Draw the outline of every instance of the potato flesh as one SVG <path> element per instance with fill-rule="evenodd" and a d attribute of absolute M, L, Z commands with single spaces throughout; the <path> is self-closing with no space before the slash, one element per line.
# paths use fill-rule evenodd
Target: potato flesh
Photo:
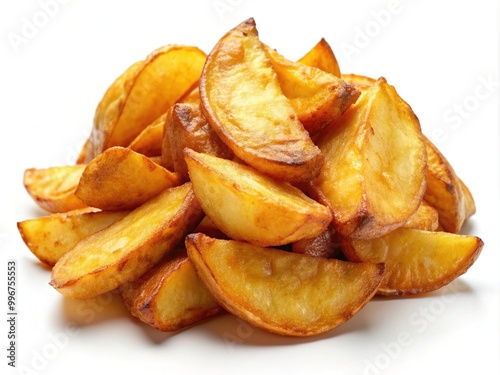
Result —
<path fill-rule="evenodd" d="M 196 47 L 169 45 L 152 52 L 145 60 L 134 64 L 112 84 L 97 107 L 94 124 L 90 138 L 90 143 L 86 148 L 86 162 L 90 161 L 106 149 L 113 146 L 128 146 L 138 134 L 185 94 L 198 80 L 205 61 L 206 55 Z"/>
<path fill-rule="evenodd" d="M 59 259 L 66 253 L 70 251 L 78 242 L 102 229 L 123 218 L 129 211 L 103 212 L 80 212 L 55 213 L 51 215 L 28 220 L 18 223 L 18 229 L 25 243 L 35 256 L 42 262 L 50 267 L 54 266 Z"/>
<path fill-rule="evenodd" d="M 400 228 L 379 238 L 363 241 L 352 241 L 348 240 L 343 243 L 344 252 L 349 260 L 365 262 L 385 262 L 387 269 L 387 275 L 378 292 L 384 295 L 403 295 L 429 292 L 440 288 L 462 275 L 475 261 L 481 252 L 483 245 L 482 240 L 476 237 L 443 232 L 424 231 L 414 229 Z"/>
<path fill-rule="evenodd" d="M 292 243 L 292 252 L 297 253 L 305 254 L 313 256 L 320 256 L 326 258 L 331 258 L 336 256 L 339 252 L 339 246 L 337 242 L 336 236 L 332 228 L 329 228 L 317 236 L 312 238 L 306 238 Z"/>
<path fill-rule="evenodd" d="M 318 142 L 326 160 L 320 176 L 313 182 L 319 193 L 331 206 L 334 216 L 333 224 L 336 231 L 344 236 L 359 239 L 375 238 L 403 225 L 418 208 L 422 200 L 425 188 L 426 154 L 419 123 L 409 106 L 398 96 L 393 87 L 382 78 L 368 90 L 364 92 L 356 104 L 352 106 L 340 120 L 331 126 Z"/>
<path fill-rule="evenodd" d="M 363 92 L 369 89 L 372 85 L 376 83 L 376 79 L 374 79 L 370 77 L 365 76 L 356 74 L 349 73 L 347 74 L 341 74 L 341 79 L 348 83 L 349 84 L 355 87 L 359 90 Z"/>
<path fill-rule="evenodd" d="M 99 208 L 103 210 L 121 210 L 134 209 L 160 193 L 164 189 L 179 185 L 181 181 L 180 175 L 172 172 L 153 162 L 148 157 L 123 147 L 112 147 L 102 153 L 88 164 L 81 178 L 75 193 L 83 202 L 90 206 Z"/>
<path fill-rule="evenodd" d="M 304 128 L 313 136 L 325 127 L 339 118 L 358 98 L 360 92 L 337 77 L 320 69 L 299 63 L 293 62 L 285 58 L 267 46 L 266 51 L 276 72 L 279 83 L 284 95 L 289 99 L 292 106 Z"/>
<path fill-rule="evenodd" d="M 278 80 L 263 46 L 258 37 L 254 21 L 248 21 L 241 24 L 223 37 L 209 55 L 200 82 L 200 93 L 202 108 L 207 119 L 223 141 L 240 159 L 262 172 L 287 181 L 306 181 L 318 174 L 323 162 L 323 157 L 298 119 L 289 101 L 282 92 Z"/>
<path fill-rule="evenodd" d="M 53 213 L 64 212 L 87 207 L 75 194 L 80 178 L 84 171 L 86 165 L 70 165 L 66 166 L 58 166 L 42 169 L 30 168 L 25 171 L 23 181 L 25 188 L 34 201 L 43 209 Z"/>
<path fill-rule="evenodd" d="M 205 212 L 219 229 L 231 238 L 245 241 L 262 246 L 277 246 L 296 241 L 303 238 L 313 237 L 324 231 L 331 221 L 331 214 L 328 208 L 316 202 L 308 197 L 298 189 L 287 183 L 274 180 L 246 166 L 224 159 L 186 149 L 186 160 L 194 190 Z"/>
<path fill-rule="evenodd" d="M 468 187 L 463 181 L 459 179 L 459 183 L 460 183 L 464 198 L 464 205 L 465 217 L 464 221 L 468 219 L 476 213 L 476 207 L 474 199 L 472 194 Z"/>
<path fill-rule="evenodd" d="M 178 187 L 167 189 L 162 193 L 136 209 L 121 220 L 79 242 L 74 249 L 63 256 L 56 264 L 52 270 L 51 285 L 65 296 L 81 299 L 91 298 L 114 289 L 124 283 L 140 276 L 154 265 L 164 256 L 175 247 L 182 238 L 197 225 L 203 214 L 200 206 L 192 191 L 191 183 L 187 183 Z"/>
<path fill-rule="evenodd" d="M 284 335 L 297 336 L 308 336 L 325 332 L 343 323 L 349 319 L 371 299 L 382 279 L 384 266 L 367 263 L 352 263 L 292 253 L 270 248 L 260 248 L 243 242 L 233 241 L 215 240 L 201 234 L 190 234 L 186 239 L 188 254 L 194 265 L 198 275 L 220 304 L 237 316 L 268 331 Z"/>
<path fill-rule="evenodd" d="M 472 197 L 469 192 L 468 197 L 468 201 L 466 202 L 463 189 L 464 183 L 459 179 L 450 163 L 434 144 L 427 138 L 426 139 L 428 166 L 427 175 L 427 188 L 424 196 L 431 206 L 435 207 L 439 214 L 440 223 L 445 230 L 452 233 L 459 233 L 464 222 L 471 212 L 476 211 L 471 208 Z"/>
<path fill-rule="evenodd" d="M 366 180 L 366 189 L 367 199 L 376 216 L 382 217 L 385 212 L 403 213 L 397 219 L 404 221 L 416 211 L 421 202 L 425 188 L 426 155 L 425 147 L 418 120 L 409 106 L 401 100 L 392 86 L 385 84 L 380 89 L 385 91 L 386 100 L 377 100 L 373 101 L 368 121 L 372 127 L 368 134 L 368 139 L 373 136 L 374 140 L 367 140 L 364 149 Z M 385 126 L 376 126 L 375 121 L 384 121 L 389 124 Z M 389 218 L 389 224 L 393 222 L 394 218 Z M 372 133 L 378 131 L 378 135 Z"/>
<path fill-rule="evenodd" d="M 421 204 L 417 210 L 402 227 L 412 229 L 418 229 L 423 230 L 434 231 L 438 229 L 439 225 L 439 215 L 436 209 L 430 206 L 424 199 Z"/>
<path fill-rule="evenodd" d="M 152 123 L 149 125 L 132 141 L 128 147 L 129 148 L 134 151 L 142 154 L 149 157 L 156 156 L 161 156 L 163 133 L 164 124 L 166 116 L 166 113 L 164 113 Z"/>
<path fill-rule="evenodd" d="M 334 53 L 329 44 L 323 37 L 316 45 L 301 58 L 298 61 L 299 63 L 315 67 L 340 78 L 341 74 L 339 65 Z"/>
<path fill-rule="evenodd" d="M 185 180 L 189 179 L 187 167 L 184 157 L 184 148 L 188 148 L 220 157 L 229 159 L 233 157 L 231 150 L 223 143 L 202 114 L 199 105 L 186 103 L 178 103 L 171 107 L 169 111 L 166 119 L 164 136 L 166 145 L 164 148 L 165 153 L 170 153 L 172 162 L 174 171 L 180 174 Z"/>
<path fill-rule="evenodd" d="M 137 280 L 120 286 L 120 296 L 131 313 L 143 322 L 163 331 L 172 332 L 190 326 L 221 311 L 220 307 L 198 278 L 191 263 L 186 255 L 180 255 L 162 262 Z"/>

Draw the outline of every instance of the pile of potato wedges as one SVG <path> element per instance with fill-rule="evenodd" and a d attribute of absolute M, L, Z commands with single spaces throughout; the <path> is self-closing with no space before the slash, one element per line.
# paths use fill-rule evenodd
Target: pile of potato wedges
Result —
<path fill-rule="evenodd" d="M 260 39 L 254 19 L 248 19 L 224 34 L 208 54 L 194 46 L 168 45 L 157 49 L 116 78 L 98 104 L 91 133 L 75 164 L 25 170 L 24 185 L 29 195 L 48 215 L 19 222 L 18 229 L 29 250 L 51 270 L 50 285 L 67 298 L 87 299 L 117 290 L 131 315 L 162 331 L 179 331 L 225 311 L 269 332 L 290 336 L 309 336 L 324 333 L 349 320 L 377 294 L 396 296 L 426 293 L 443 287 L 467 271 L 479 255 L 484 244 L 480 238 L 460 232 L 465 221 L 476 212 L 472 194 L 437 147 L 422 132 L 420 124 L 412 109 L 385 78 L 342 73 L 331 48 L 324 38 L 298 61 L 291 61 Z"/>

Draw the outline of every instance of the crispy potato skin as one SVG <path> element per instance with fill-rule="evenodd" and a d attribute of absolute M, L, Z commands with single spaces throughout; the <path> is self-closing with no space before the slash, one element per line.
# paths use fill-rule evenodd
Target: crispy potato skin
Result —
<path fill-rule="evenodd" d="M 297 253 L 304 254 L 314 256 L 318 256 L 326 258 L 332 258 L 339 254 L 340 249 L 335 232 L 332 226 L 330 226 L 323 232 L 315 237 L 302 239 L 298 241 L 292 243 L 292 252 Z"/>
<path fill-rule="evenodd" d="M 234 155 L 230 149 L 223 143 L 202 114 L 198 104 L 188 103 L 177 103 L 171 107 L 167 114 L 164 129 L 164 141 L 163 154 L 167 159 L 171 159 L 172 170 L 180 174 L 185 181 L 189 180 L 188 169 L 184 157 L 184 149 L 189 148 L 199 152 L 207 153 L 221 158 L 232 159 Z M 170 164 L 166 160 L 165 165 Z"/>
<path fill-rule="evenodd" d="M 17 223 L 18 232 L 28 248 L 50 272 L 50 285 L 65 297 L 84 300 L 117 290 L 131 317 L 162 332 L 176 332 L 227 312 L 260 329 L 283 336 L 308 337 L 328 332 L 352 318 L 375 296 L 411 296 L 436 291 L 466 273 L 480 255 L 485 243 L 478 237 L 461 233 L 464 222 L 477 212 L 472 193 L 437 147 L 422 132 L 417 116 L 386 79 L 342 72 L 332 48 L 323 38 L 298 61 L 291 61 L 261 41 L 253 18 L 249 18 L 224 34 L 208 55 L 195 46 L 169 45 L 154 50 L 146 58 L 131 65 L 109 86 L 96 108 L 92 130 L 73 165 L 26 169 L 23 178 L 24 188 L 37 205 L 51 214 Z"/>
<path fill-rule="evenodd" d="M 251 324 L 273 333 L 289 336 L 311 336 L 326 332 L 350 319 L 372 298 L 383 278 L 385 268 L 384 264 L 356 263 L 292 253 L 277 249 L 257 247 L 244 242 L 217 240 L 199 233 L 187 235 L 185 242 L 188 254 L 200 279 L 218 302 L 227 310 Z"/>
<path fill-rule="evenodd" d="M 377 293 L 381 295 L 410 295 L 430 292 L 446 285 L 467 271 L 478 258 L 484 245 L 483 241 L 479 237 L 436 231 L 431 231 L 403 228 L 399 228 L 379 238 L 362 241 L 356 241 L 345 238 L 341 239 L 342 249 L 347 258 L 351 261 L 370 262 L 385 262 L 387 269 L 387 274 Z"/>
<path fill-rule="evenodd" d="M 75 299 L 87 299 L 115 289 L 124 283 L 138 278 L 159 262 L 161 258 L 173 250 L 186 234 L 196 227 L 203 216 L 203 212 L 192 190 L 191 183 L 186 183 L 178 187 L 167 189 L 162 193 L 136 209 L 121 220 L 79 242 L 72 250 L 64 255 L 52 269 L 50 284 L 62 294 Z"/>
<path fill-rule="evenodd" d="M 249 242 L 255 245 L 264 246 L 279 246 L 302 239 L 315 236 L 326 230 L 332 219 L 332 215 L 328 207 L 319 203 L 308 197 L 300 190 L 288 183 L 272 179 L 247 166 L 228 160 L 216 157 L 208 154 L 198 153 L 190 149 L 185 149 L 185 157 L 194 191 L 200 202 L 204 211 L 219 229 L 231 238 Z"/>
<path fill-rule="evenodd" d="M 89 162 L 109 147 L 129 145 L 139 133 L 156 119 L 178 100 L 197 83 L 206 58 L 206 54 L 197 47 L 174 45 L 167 45 L 152 52 L 147 58 L 132 65 L 121 75 L 112 84 L 105 93 L 96 110 L 93 128 L 88 143 L 85 147 L 85 157 L 82 162 Z"/>
<path fill-rule="evenodd" d="M 325 156 L 326 163 L 319 176 L 311 186 L 311 194 L 323 203 L 329 204 L 333 212 L 333 225 L 335 230 L 344 236 L 359 240 L 378 237 L 403 225 L 417 210 L 423 198 L 426 186 L 426 150 L 418 119 L 407 103 L 400 98 L 393 87 L 387 84 L 386 80 L 381 78 L 350 108 L 340 120 L 328 128 L 318 140 L 318 145 Z"/>
<path fill-rule="evenodd" d="M 110 211 L 117 210 L 130 210 L 139 206 L 168 188 L 180 185 L 182 181 L 179 174 L 170 171 L 155 163 L 149 158 L 128 148 L 115 146 L 106 150 L 87 165 L 80 179 L 75 195 L 83 202 L 90 206 Z"/>
<path fill-rule="evenodd" d="M 315 67 L 333 75 L 337 77 L 341 78 L 341 73 L 339 65 L 335 55 L 331 47 L 327 41 L 322 37 L 319 42 L 309 51 L 302 57 L 298 61 L 299 63 L 310 66 Z"/>
<path fill-rule="evenodd" d="M 78 198 L 75 193 L 80 179 L 86 167 L 83 163 L 78 165 L 56 166 L 42 169 L 32 168 L 25 170 L 23 180 L 24 187 L 36 204 L 42 209 L 52 213 L 64 212 L 87 207 L 87 205 Z"/>
<path fill-rule="evenodd" d="M 366 91 L 368 89 L 374 84 L 375 84 L 377 80 L 375 79 L 370 77 L 357 74 L 349 73 L 345 73 L 347 74 L 341 74 L 341 78 L 347 83 L 355 87 L 362 92 Z"/>
<path fill-rule="evenodd" d="M 164 113 L 153 122 L 149 125 L 129 144 L 128 148 L 134 151 L 142 154 L 149 157 L 157 157 L 161 156 L 164 124 L 166 117 L 166 113 Z"/>
<path fill-rule="evenodd" d="M 222 309 L 199 280 L 184 250 L 172 257 L 168 257 L 138 279 L 122 285 L 119 289 L 122 300 L 131 314 L 143 322 L 161 331 L 172 332 L 191 326 L 221 312 Z"/>
<path fill-rule="evenodd" d="M 277 179 L 296 182 L 307 181 L 317 176 L 324 161 L 323 156 L 299 121 L 288 99 L 283 95 L 278 80 L 262 43 L 259 39 L 254 20 L 249 19 L 228 32 L 216 45 L 209 55 L 200 79 L 200 88 L 201 108 L 206 118 L 222 140 L 232 151 L 239 158 L 256 169 Z"/>
<path fill-rule="evenodd" d="M 23 221 L 17 224 L 19 232 L 24 242 L 34 255 L 43 263 L 49 267 L 53 267 L 56 263 L 64 254 L 68 252 L 79 242 L 90 235 L 104 228 L 121 219 L 128 214 L 128 211 L 105 212 L 86 209 L 82 209 L 61 213 L 55 213 L 50 215 Z"/>
<path fill-rule="evenodd" d="M 422 200 L 421 204 L 417 210 L 408 220 L 402 227 L 412 229 L 418 229 L 423 230 L 434 231 L 438 229 L 439 225 L 439 215 L 437 210 L 431 206 L 424 200 Z"/>
<path fill-rule="evenodd" d="M 283 94 L 288 98 L 299 120 L 312 137 L 324 128 L 338 119 L 359 97 L 360 91 L 345 82 L 336 76 L 325 72 L 318 68 L 288 60 L 276 51 L 266 46 L 266 53 L 270 59 L 277 76 Z"/>
<path fill-rule="evenodd" d="M 436 209 L 439 215 L 439 222 L 446 232 L 459 233 L 466 219 L 471 216 L 475 211 L 475 205 L 471 194 L 466 185 L 458 177 L 452 166 L 446 158 L 434 144 L 425 136 L 428 163 L 427 178 L 427 187 L 424 196 L 427 202 Z"/>

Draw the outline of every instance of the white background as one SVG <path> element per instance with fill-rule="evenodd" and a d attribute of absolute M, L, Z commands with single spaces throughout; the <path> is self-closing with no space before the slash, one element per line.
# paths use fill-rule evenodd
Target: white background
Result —
<path fill-rule="evenodd" d="M 17 374 L 69 374 L 141 372 L 179 374 L 253 374 L 257 373 L 318 374 L 499 374 L 499 148 L 498 83 L 499 9 L 497 0 L 455 1 L 286 1 L 215 0 L 185 1 L 60 1 L 60 6 L 44 10 L 40 1 L 1 1 L 0 12 L 0 112 L 2 123 L 1 149 L 0 284 L 6 285 L 7 258 L 18 261 L 17 369 L 7 368 L 7 322 L 0 328 L 0 373 Z M 386 78 L 412 107 L 419 118 L 424 132 L 438 145 L 476 197 L 477 213 L 463 231 L 481 237 L 486 244 L 479 259 L 467 273 L 441 291 L 415 298 L 374 299 L 350 321 L 325 335 L 304 339 L 275 336 L 249 326 L 228 315 L 173 335 L 158 332 L 130 318 L 115 295 L 87 302 L 66 300 L 48 285 L 50 275 L 22 243 L 15 222 L 42 215 L 21 186 L 24 169 L 72 163 L 91 129 L 95 108 L 109 84 L 132 63 L 145 57 L 151 50 L 168 43 L 197 45 L 207 53 L 226 31 L 250 16 L 255 18 L 261 39 L 293 60 L 299 58 L 323 36 L 336 52 L 342 71 Z M 7 286 L 0 293 L 2 321 L 7 321 Z"/>

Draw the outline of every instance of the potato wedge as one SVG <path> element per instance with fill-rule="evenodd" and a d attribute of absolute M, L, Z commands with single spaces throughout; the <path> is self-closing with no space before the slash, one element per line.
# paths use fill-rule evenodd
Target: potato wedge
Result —
<path fill-rule="evenodd" d="M 298 61 L 299 63 L 317 68 L 341 78 L 341 73 L 339 65 L 335 55 L 331 47 L 327 41 L 323 37 L 315 46 L 302 57 Z"/>
<path fill-rule="evenodd" d="M 131 150 L 149 157 L 157 156 L 161 156 L 162 150 L 163 135 L 164 125 L 166 117 L 166 112 L 159 117 L 152 123 L 145 128 L 128 146 Z"/>
<path fill-rule="evenodd" d="M 375 84 L 377 80 L 373 78 L 370 77 L 357 74 L 350 73 L 348 74 L 342 74 L 340 78 L 350 85 L 356 87 L 359 91 L 363 92 L 370 88 L 373 84 Z"/>
<path fill-rule="evenodd" d="M 156 119 L 178 100 L 198 82 L 207 55 L 197 47 L 174 45 L 168 45 L 154 51 L 144 60 L 134 64 L 115 80 L 105 93 L 96 110 L 93 127 L 86 150 L 85 162 L 89 162 L 106 149 L 113 146 L 128 146 L 142 130 Z"/>
<path fill-rule="evenodd" d="M 186 183 L 180 186 L 167 189 L 159 195 L 145 203 L 117 222 L 79 242 L 71 251 L 62 256 L 52 269 L 50 285 L 65 296 L 77 299 L 87 299 L 115 289 L 124 283 L 138 278 L 156 264 L 166 255 L 197 225 L 203 216 L 203 212 L 193 192 L 191 183 Z"/>
<path fill-rule="evenodd" d="M 193 90 L 188 93 L 177 102 L 181 103 L 194 104 L 199 105 L 200 103 L 199 89 L 199 85 L 197 85 Z"/>
<path fill-rule="evenodd" d="M 153 162 L 147 157 L 128 148 L 116 146 L 106 150 L 88 164 L 83 173 L 75 193 L 83 202 L 90 206 L 99 208 L 103 210 L 123 210 L 134 209 L 166 189 L 181 184 L 180 174 L 172 172 Z"/>
<path fill-rule="evenodd" d="M 213 239 L 199 233 L 188 235 L 185 241 L 189 256 L 199 277 L 215 298 L 225 309 L 244 320 L 267 331 L 288 336 L 312 336 L 331 330 L 354 316 L 374 295 L 383 277 L 384 264 L 356 263 L 292 253 L 277 249 L 257 247 L 244 242 Z"/>
<path fill-rule="evenodd" d="M 41 169 L 32 168 L 25 170 L 23 180 L 24 186 L 27 192 L 39 207 L 49 212 L 55 213 L 60 212 L 64 212 L 87 207 L 75 194 L 80 178 L 86 167 L 85 163 L 77 165 L 57 166 Z"/>
<path fill-rule="evenodd" d="M 310 134 L 314 135 L 325 127 L 339 118 L 357 99 L 360 93 L 355 87 L 349 85 L 336 76 L 325 72 L 320 69 L 286 59 L 275 50 L 266 46 L 266 51 L 276 72 L 282 92 L 289 100 L 299 120 Z"/>
<path fill-rule="evenodd" d="M 312 194 L 316 195 L 321 202 L 329 204 L 333 212 L 333 225 L 335 230 L 344 236 L 360 240 L 378 237 L 404 224 L 417 210 L 422 200 L 426 185 L 426 154 L 425 145 L 418 120 L 408 104 L 398 95 L 393 86 L 389 85 L 384 78 L 380 78 L 346 113 L 340 120 L 319 138 L 318 145 L 325 156 L 325 164 L 319 177 L 314 181 Z"/>
<path fill-rule="evenodd" d="M 205 215 L 205 216 L 198 226 L 193 230 L 193 233 L 202 233 L 210 237 L 221 239 L 230 239 L 227 235 L 222 232 L 212 221 L 209 217 Z"/>
<path fill-rule="evenodd" d="M 64 254 L 68 252 L 80 241 L 92 234 L 107 227 L 127 215 L 129 211 L 117 211 L 113 212 L 95 211 L 85 210 L 75 210 L 63 213 L 55 213 L 50 215 L 18 222 L 18 229 L 24 242 L 31 251 L 41 262 L 52 268 L 56 263 Z"/>
<path fill-rule="evenodd" d="M 425 231 L 413 229 L 400 228 L 379 238 L 365 241 L 358 241 L 346 240 L 342 241 L 342 249 L 347 258 L 352 261 L 369 262 L 382 262 L 386 264 L 387 275 L 377 292 L 382 295 L 408 295 L 429 292 L 441 288 L 466 272 L 479 256 L 483 246 L 483 242 L 479 237 L 462 235 L 444 232 Z"/>
<path fill-rule="evenodd" d="M 264 46 L 259 39 L 254 20 L 249 19 L 231 30 L 220 39 L 209 55 L 200 79 L 200 96 L 202 112 L 222 140 L 234 153 L 237 157 L 261 172 L 282 180 L 297 182 L 306 181 L 317 176 L 323 164 L 323 157 L 298 119 L 288 98 L 284 95 Z"/>
<path fill-rule="evenodd" d="M 410 218 L 402 227 L 412 229 L 418 229 L 423 230 L 434 231 L 438 229 L 439 225 L 439 215 L 436 209 L 431 206 L 424 200 L 422 200 L 421 204 L 417 210 Z"/>
<path fill-rule="evenodd" d="M 426 137 L 426 144 L 428 164 L 427 177 L 427 188 L 425 192 L 425 200 L 438 211 L 440 224 L 446 232 L 459 233 L 463 224 L 470 212 L 475 211 L 472 197 L 469 190 L 466 203 L 463 188 L 464 184 L 458 177 L 450 163 L 435 145 Z"/>
<path fill-rule="evenodd" d="M 233 157 L 232 151 L 223 143 L 202 114 L 199 105 L 186 103 L 178 103 L 171 107 L 166 118 L 165 129 L 165 145 L 164 150 L 166 154 L 170 150 L 173 166 L 173 171 L 178 172 L 185 181 L 189 179 L 187 166 L 184 157 L 184 148 L 190 148 L 198 152 L 208 153 L 223 158 L 229 159 Z"/>
<path fill-rule="evenodd" d="M 222 311 L 222 309 L 198 278 L 191 263 L 184 250 L 181 254 L 165 259 L 137 280 L 123 284 L 119 289 L 122 300 L 131 314 L 143 322 L 161 331 L 172 332 L 191 326 Z"/>
<path fill-rule="evenodd" d="M 469 219 L 472 216 L 476 213 L 476 207 L 474 199 L 467 185 L 459 178 L 459 183 L 460 183 L 464 198 L 465 220 Z"/>
<path fill-rule="evenodd" d="M 216 157 L 208 154 L 198 153 L 190 149 L 185 149 L 186 161 L 194 191 L 205 213 L 221 231 L 233 239 L 244 241 L 260 246 L 279 246 L 306 238 L 317 236 L 327 228 L 332 218 L 330 210 L 326 207 L 309 198 L 300 190 L 288 183 L 272 179 L 247 166 L 229 160 Z"/>
<path fill-rule="evenodd" d="M 297 253 L 304 254 L 314 256 L 320 256 L 326 258 L 331 258 L 339 254 L 340 248 L 336 237 L 335 232 L 331 226 L 317 236 L 312 238 L 306 238 L 292 243 L 292 252 Z"/>

